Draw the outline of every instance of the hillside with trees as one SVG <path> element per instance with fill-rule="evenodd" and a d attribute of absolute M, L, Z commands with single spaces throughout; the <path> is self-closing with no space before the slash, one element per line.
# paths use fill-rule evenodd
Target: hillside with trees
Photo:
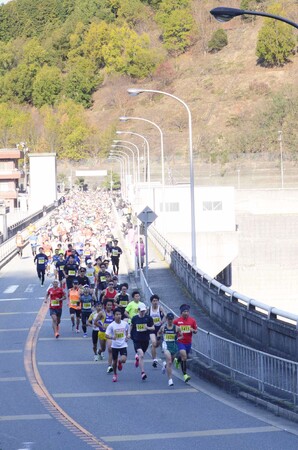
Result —
<path fill-rule="evenodd" d="M 225 24 L 218 24 L 209 14 L 210 9 L 222 4 L 216 0 L 14 0 L 0 7 L 0 145 L 6 147 L 25 140 L 32 151 L 56 151 L 60 159 L 77 161 L 91 158 L 96 165 L 105 158 L 119 124 L 118 118 L 122 115 L 151 118 L 164 129 L 166 145 L 169 150 L 166 156 L 168 168 L 172 170 L 179 161 L 187 161 L 187 116 L 180 106 L 163 96 L 144 94 L 138 98 L 129 98 L 125 89 L 135 86 L 166 91 L 183 99 L 190 106 L 193 116 L 194 150 L 197 164 L 203 162 L 225 164 L 240 158 L 254 158 L 256 154 L 266 157 L 276 148 L 277 131 L 282 129 L 288 158 L 295 161 L 298 154 L 297 114 L 298 110 L 298 78 L 297 33 L 295 29 L 281 22 L 244 16 Z M 298 2 L 267 0 L 231 0 L 228 6 L 267 11 L 298 21 Z M 152 128 L 142 127 L 143 131 L 152 143 L 153 152 L 158 162 L 158 137 Z M 121 127 L 128 130 L 132 127 L 131 123 Z"/>

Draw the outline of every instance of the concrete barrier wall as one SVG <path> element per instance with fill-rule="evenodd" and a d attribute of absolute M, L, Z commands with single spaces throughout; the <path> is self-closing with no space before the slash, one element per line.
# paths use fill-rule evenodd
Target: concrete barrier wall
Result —
<path fill-rule="evenodd" d="M 241 301 L 241 294 L 231 292 L 224 286 L 217 283 L 194 266 L 187 258 L 166 242 L 153 228 L 150 232 L 150 238 L 162 252 L 173 270 L 197 303 L 207 312 L 212 319 L 242 342 L 259 350 L 287 359 L 298 361 L 298 337 L 297 320 L 292 320 L 282 317 L 275 313 L 275 309 L 265 305 L 258 306 L 257 302 Z"/>

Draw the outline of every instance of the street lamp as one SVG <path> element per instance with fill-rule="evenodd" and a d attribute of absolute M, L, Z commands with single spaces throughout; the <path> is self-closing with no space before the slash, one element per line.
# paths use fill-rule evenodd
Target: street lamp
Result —
<path fill-rule="evenodd" d="M 136 185 L 138 177 L 137 174 L 135 162 L 135 156 L 134 152 L 130 147 L 116 143 L 119 142 L 121 141 L 112 141 L 115 142 L 115 145 L 110 146 L 117 149 L 118 148 L 126 149 L 130 151 L 132 155 L 133 167 L 133 175 L 134 185 Z"/>
<path fill-rule="evenodd" d="M 284 184 L 284 176 L 283 159 L 283 133 L 282 131 L 278 131 L 278 139 L 280 146 L 280 164 L 281 182 L 281 187 L 283 190 Z"/>
<path fill-rule="evenodd" d="M 124 143 L 125 144 L 129 144 L 133 146 L 136 150 L 137 154 L 137 167 L 138 165 L 137 172 L 137 181 L 140 182 L 140 154 L 138 146 L 130 141 L 122 140 L 114 140 L 112 141 L 116 144 L 120 144 Z"/>
<path fill-rule="evenodd" d="M 131 178 L 130 165 L 130 158 L 128 154 L 119 150 L 117 150 L 111 149 L 110 154 L 110 156 L 119 158 L 120 159 L 123 161 L 125 169 L 125 177 L 124 181 L 126 196 L 127 199 L 128 197 L 128 183 Z"/>
<path fill-rule="evenodd" d="M 226 7 L 217 7 L 209 11 L 214 17 L 214 18 L 220 22 L 225 22 L 229 21 L 235 17 L 243 15 L 250 15 L 261 16 L 265 17 L 270 18 L 284 22 L 298 29 L 298 24 L 290 20 L 283 17 L 272 14 L 265 12 L 252 11 L 248 10 L 243 10 L 234 8 Z"/>
<path fill-rule="evenodd" d="M 112 161 L 116 161 L 120 163 L 120 172 L 121 188 L 121 192 L 123 197 L 126 198 L 125 185 L 124 181 L 125 179 L 124 162 L 121 157 L 111 156 L 109 156 L 108 160 Z"/>
<path fill-rule="evenodd" d="M 163 133 L 160 127 L 154 122 L 148 119 L 143 118 L 139 117 L 127 117 L 123 116 L 119 118 L 120 121 L 125 122 L 129 120 L 138 120 L 143 121 L 149 123 L 157 128 L 160 134 L 160 139 L 161 159 L 161 167 L 162 185 L 163 189 L 164 189 L 165 183 L 165 178 L 164 159 L 164 142 Z"/>
<path fill-rule="evenodd" d="M 190 175 L 190 194 L 191 216 L 191 245 L 192 261 L 196 266 L 196 235 L 195 212 L 195 206 L 194 183 L 194 178 L 193 155 L 192 132 L 192 119 L 190 110 L 187 104 L 183 100 L 178 97 L 166 92 L 157 90 L 136 88 L 131 88 L 127 90 L 130 96 L 136 96 L 140 94 L 145 92 L 150 93 L 155 93 L 165 95 L 170 97 L 176 100 L 184 106 L 187 111 L 188 117 L 189 144 L 189 153 Z"/>
<path fill-rule="evenodd" d="M 144 176 L 144 181 L 146 181 L 147 180 L 150 185 L 151 180 L 150 165 L 150 148 L 148 140 L 142 135 L 138 133 L 130 131 L 116 131 L 117 136 L 118 135 L 125 134 L 129 134 L 140 137 L 143 139 L 147 149 L 147 177 Z M 144 161 L 146 161 L 146 159 L 144 156 Z"/>

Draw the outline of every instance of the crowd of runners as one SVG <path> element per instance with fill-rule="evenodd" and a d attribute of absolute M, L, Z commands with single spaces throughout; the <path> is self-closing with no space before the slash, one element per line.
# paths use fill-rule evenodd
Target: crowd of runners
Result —
<path fill-rule="evenodd" d="M 165 359 L 162 365 L 162 372 L 167 373 L 169 386 L 173 386 L 172 368 L 173 364 L 182 370 L 184 381 L 188 382 L 190 378 L 186 370 L 187 358 L 191 350 L 192 335 L 198 331 L 196 321 L 189 315 L 190 305 L 183 304 L 180 308 L 180 317 L 175 319 L 172 311 L 166 314 L 156 294 L 151 296 L 149 306 L 142 302 L 140 292 L 136 290 L 130 291 L 127 282 L 119 282 L 119 268 L 122 252 L 118 240 L 111 198 L 106 192 L 92 193 L 70 193 L 52 216 L 47 226 L 36 231 L 34 224 L 30 224 L 27 230 L 32 254 L 41 286 L 45 285 L 45 279 L 50 280 L 44 299 L 49 305 L 54 337 L 58 340 L 60 333 L 61 319 L 64 301 L 68 302 L 71 331 L 87 337 L 89 328 L 91 333 L 94 362 L 107 358 L 107 373 L 113 374 L 112 381 L 117 382 L 118 372 L 122 370 L 127 358 L 128 341 L 132 340 L 135 352 L 135 367 L 140 369 L 142 381 L 147 379 L 144 364 L 144 355 L 151 344 L 152 366 L 158 368 L 157 350 L 159 346 Z M 140 253 L 140 239 L 133 237 L 134 228 L 131 222 L 131 210 L 118 199 L 117 204 L 125 219 L 121 230 L 129 237 L 130 243 L 135 246 L 135 254 Z M 138 264 L 141 270 L 144 261 L 140 259 Z M 100 198 L 101 208 L 96 207 Z M 126 279 L 124 272 L 120 277 Z M 146 250 L 142 247 L 143 257 Z"/>

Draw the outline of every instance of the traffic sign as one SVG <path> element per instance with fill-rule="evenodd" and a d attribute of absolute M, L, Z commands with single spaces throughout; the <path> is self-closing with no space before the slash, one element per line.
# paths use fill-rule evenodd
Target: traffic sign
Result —
<path fill-rule="evenodd" d="M 138 216 L 137 216 L 140 221 L 148 227 L 148 226 L 154 222 L 157 217 L 156 213 L 147 206 L 140 212 Z"/>

